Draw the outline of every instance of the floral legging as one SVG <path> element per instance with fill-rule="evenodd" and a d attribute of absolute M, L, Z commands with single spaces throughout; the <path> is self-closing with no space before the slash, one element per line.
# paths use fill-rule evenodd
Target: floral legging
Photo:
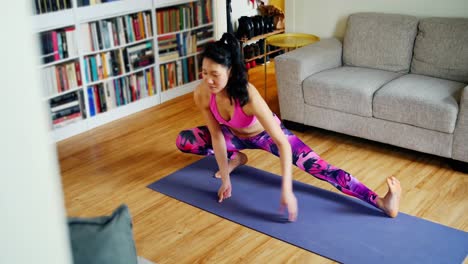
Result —
<path fill-rule="evenodd" d="M 289 142 L 291 144 L 293 164 L 302 170 L 312 175 L 321 180 L 327 181 L 345 194 L 356 197 L 376 207 L 377 207 L 376 200 L 378 195 L 363 184 L 350 174 L 330 164 L 318 156 L 315 152 L 281 124 L 281 127 Z M 233 134 L 229 128 L 224 125 L 220 125 L 226 142 L 228 158 L 232 160 L 240 150 L 247 149 L 262 149 L 271 153 L 279 157 L 279 152 L 277 146 L 265 130 L 256 136 L 245 138 L 240 138 Z M 183 152 L 201 155 L 214 155 L 210 132 L 206 126 L 201 126 L 180 132 L 176 141 L 177 147 Z"/>

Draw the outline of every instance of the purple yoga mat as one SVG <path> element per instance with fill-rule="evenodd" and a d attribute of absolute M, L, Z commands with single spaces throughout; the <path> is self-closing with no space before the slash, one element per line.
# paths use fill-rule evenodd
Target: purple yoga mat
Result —
<path fill-rule="evenodd" d="M 293 186 L 299 205 L 298 221 L 291 223 L 287 221 L 287 215 L 279 215 L 279 206 L 281 177 L 270 173 L 247 166 L 238 167 L 230 176 L 233 187 L 233 196 L 222 203 L 217 203 L 217 191 L 222 181 L 212 177 L 217 169 L 216 160 L 212 157 L 206 157 L 148 186 L 149 188 L 219 216 L 296 246 L 339 262 L 348 263 L 462 263 L 468 252 L 468 236 L 466 232 L 401 213 L 394 219 L 388 218 L 379 210 L 357 199 L 318 188 L 310 185 L 295 181 Z"/>

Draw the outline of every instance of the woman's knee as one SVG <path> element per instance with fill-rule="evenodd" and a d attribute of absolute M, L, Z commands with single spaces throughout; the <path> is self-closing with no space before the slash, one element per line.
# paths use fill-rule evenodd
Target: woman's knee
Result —
<path fill-rule="evenodd" d="M 183 152 L 191 152 L 191 148 L 192 150 L 195 142 L 196 144 L 196 140 L 195 135 L 192 130 L 183 130 L 185 131 L 181 131 L 177 137 L 176 142 L 176 144 L 177 148 Z"/>

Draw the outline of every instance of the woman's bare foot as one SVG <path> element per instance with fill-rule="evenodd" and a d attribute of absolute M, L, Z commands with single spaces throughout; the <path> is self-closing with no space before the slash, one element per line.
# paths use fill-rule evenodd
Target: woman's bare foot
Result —
<path fill-rule="evenodd" d="M 384 211 L 387 215 L 393 218 L 397 216 L 399 211 L 399 207 L 401 195 L 401 188 L 400 183 L 396 177 L 392 176 L 386 179 L 389 189 L 387 193 L 384 198 L 378 198 L 377 203 L 378 207 Z"/>
<path fill-rule="evenodd" d="M 241 152 L 238 152 L 235 158 L 231 160 L 229 160 L 228 167 L 228 172 L 230 173 L 235 169 L 240 166 L 246 164 L 248 160 L 247 155 Z M 215 175 L 216 178 L 221 178 L 220 172 L 218 170 Z"/>

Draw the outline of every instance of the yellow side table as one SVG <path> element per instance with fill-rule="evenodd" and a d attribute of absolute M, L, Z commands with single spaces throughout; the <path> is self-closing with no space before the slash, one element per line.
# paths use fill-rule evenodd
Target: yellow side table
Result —
<path fill-rule="evenodd" d="M 267 65 L 266 61 L 267 57 L 267 45 L 270 45 L 282 48 L 284 48 L 288 51 L 294 49 L 308 45 L 319 41 L 320 39 L 319 37 L 311 34 L 299 33 L 283 33 L 267 37 L 264 42 L 264 78 L 265 76 L 264 88 L 265 100 L 267 100 Z"/>

